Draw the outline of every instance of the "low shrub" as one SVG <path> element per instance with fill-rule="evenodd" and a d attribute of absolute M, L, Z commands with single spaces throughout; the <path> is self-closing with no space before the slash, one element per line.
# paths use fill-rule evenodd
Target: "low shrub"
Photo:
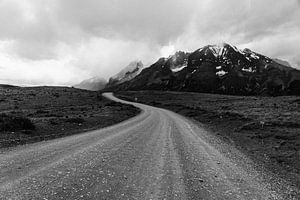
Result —
<path fill-rule="evenodd" d="M 57 98 L 61 96 L 57 93 L 53 93 L 52 95 Z"/>
<path fill-rule="evenodd" d="M 69 123 L 73 123 L 82 124 L 84 121 L 84 119 L 79 117 L 74 117 L 76 118 L 69 118 L 65 120 L 65 121 Z"/>
<path fill-rule="evenodd" d="M 109 102 L 104 105 L 107 106 L 111 106 L 111 107 L 115 106 L 119 106 L 120 104 L 121 103 L 115 102 L 111 101 L 113 102 Z M 121 104 L 121 105 L 122 105 L 123 104 Z"/>
<path fill-rule="evenodd" d="M 39 109 L 34 113 L 39 114 L 48 114 L 50 112 L 48 111 L 43 110 Z"/>
<path fill-rule="evenodd" d="M 59 124 L 59 120 L 55 118 L 53 118 L 49 120 L 49 123 L 52 125 L 58 125 Z"/>
<path fill-rule="evenodd" d="M 0 115 L 0 131 L 3 132 L 10 131 L 29 130 L 35 130 L 35 126 L 32 121 L 28 118 L 21 116 L 8 115 L 8 114 L 3 113 L 1 114 Z"/>
<path fill-rule="evenodd" d="M 96 98 L 98 99 L 96 100 L 102 101 L 103 99 L 103 98 L 102 94 L 97 94 Z"/>

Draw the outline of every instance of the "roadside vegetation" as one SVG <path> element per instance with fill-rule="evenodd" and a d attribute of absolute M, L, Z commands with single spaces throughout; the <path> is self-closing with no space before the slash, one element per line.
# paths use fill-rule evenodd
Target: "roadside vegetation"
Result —
<path fill-rule="evenodd" d="M 132 106 L 114 102 L 103 97 L 101 93 L 65 87 L 30 87 L 26 88 L 16 87 L 0 87 L 0 148 L 13 146 L 21 144 L 29 143 L 56 138 L 83 132 L 84 131 L 96 129 L 112 125 L 139 114 L 139 110 Z"/>

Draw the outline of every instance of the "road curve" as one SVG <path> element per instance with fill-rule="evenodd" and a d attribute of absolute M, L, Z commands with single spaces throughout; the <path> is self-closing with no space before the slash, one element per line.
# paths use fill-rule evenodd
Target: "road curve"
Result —
<path fill-rule="evenodd" d="M 147 199 L 215 199 L 220 200 L 231 199 L 257 199 L 299 199 L 299 189 L 290 187 L 289 184 L 264 170 L 234 148 L 228 145 L 224 144 L 200 126 L 185 118 L 170 111 L 141 104 L 128 102 L 117 99 L 110 93 L 106 93 L 105 96 L 113 100 L 131 104 L 142 109 L 142 114 L 116 125 L 107 128 L 58 139 L 21 146 L 9 151 L 0 154 L 0 199 L 98 199 L 136 199 L 140 200 Z"/>

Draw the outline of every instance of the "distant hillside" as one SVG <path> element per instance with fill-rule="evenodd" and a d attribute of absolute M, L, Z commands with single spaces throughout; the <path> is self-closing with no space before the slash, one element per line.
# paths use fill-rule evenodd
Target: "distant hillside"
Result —
<path fill-rule="evenodd" d="M 15 88 L 19 86 L 17 86 L 5 84 L 0 84 L 0 88 Z"/>
<path fill-rule="evenodd" d="M 88 90 L 92 91 L 96 91 L 101 90 L 104 88 L 107 83 L 107 81 L 105 79 L 97 77 L 94 77 L 83 81 L 76 85 L 74 85 L 75 88 Z"/>
<path fill-rule="evenodd" d="M 191 53 L 179 52 L 168 58 L 161 58 L 155 63 L 141 71 L 142 72 L 131 80 L 118 85 L 109 86 L 108 89 L 113 90 L 162 90 L 185 91 L 239 95 L 300 95 L 300 71 L 287 65 L 283 65 L 268 57 L 247 49 L 241 50 L 231 45 L 225 43 L 221 45 L 207 45 Z"/>

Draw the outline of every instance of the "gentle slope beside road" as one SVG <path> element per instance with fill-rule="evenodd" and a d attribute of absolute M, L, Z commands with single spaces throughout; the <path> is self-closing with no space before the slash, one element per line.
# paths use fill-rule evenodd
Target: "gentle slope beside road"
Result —
<path fill-rule="evenodd" d="M 165 199 L 295 199 L 299 198 L 299 189 L 290 187 L 289 184 L 273 175 L 266 172 L 262 169 L 258 171 L 254 163 L 234 148 L 222 143 L 203 129 L 187 119 L 170 111 L 136 103 L 127 102 L 116 98 L 110 93 L 106 93 L 105 96 L 113 100 L 133 104 L 142 110 L 141 114 L 131 119 L 110 127 L 77 135 L 24 146 L 20 146 L 8 152 L 3 153 L 0 157 L 0 199 Z"/>

